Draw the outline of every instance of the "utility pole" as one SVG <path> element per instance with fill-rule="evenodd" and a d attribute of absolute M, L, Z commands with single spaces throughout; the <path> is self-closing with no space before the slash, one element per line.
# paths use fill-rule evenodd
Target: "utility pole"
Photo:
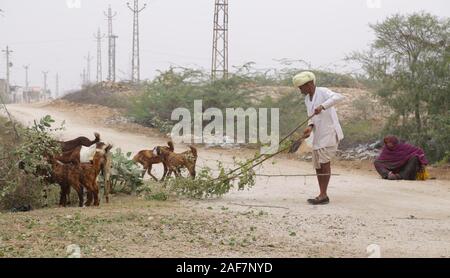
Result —
<path fill-rule="evenodd" d="M 85 57 L 87 64 L 85 76 L 85 85 L 90 84 L 90 69 L 91 59 L 92 59 L 90 55 L 90 52 L 88 52 L 88 56 L 86 57 Z"/>
<path fill-rule="evenodd" d="M 47 76 L 49 72 L 50 71 L 42 71 L 43 76 L 44 80 L 43 90 L 44 92 L 44 96 L 43 96 L 46 101 L 47 97 Z"/>
<path fill-rule="evenodd" d="M 80 73 L 81 81 L 81 88 L 83 88 L 85 86 L 86 82 L 86 71 L 84 67 L 83 70 L 81 74 Z"/>
<path fill-rule="evenodd" d="M 29 66 L 31 65 L 24 65 L 23 67 L 25 70 L 25 90 L 28 91 L 29 89 L 29 81 L 28 76 Z"/>
<path fill-rule="evenodd" d="M 212 61 L 212 74 L 211 74 L 213 81 L 221 78 L 226 79 L 228 78 L 228 0 L 216 0 L 215 3 L 214 21 L 213 34 Z"/>
<path fill-rule="evenodd" d="M 109 5 L 108 9 L 108 13 L 104 12 L 104 14 L 107 18 L 108 22 L 108 79 L 106 80 L 110 81 L 115 82 L 116 78 L 116 39 L 119 37 L 113 34 L 113 19 L 117 14 L 116 12 L 112 13 L 111 5 Z"/>
<path fill-rule="evenodd" d="M 6 50 L 2 50 L 2 52 L 5 52 L 6 56 L 6 94 L 9 98 L 10 96 L 10 67 L 12 67 L 12 63 L 10 61 L 10 53 L 14 52 L 8 48 L 10 47 L 6 46 Z"/>
<path fill-rule="evenodd" d="M 59 96 L 59 73 L 56 73 L 55 88 L 55 98 L 56 100 Z"/>
<path fill-rule="evenodd" d="M 96 39 L 97 43 L 97 76 L 96 74 L 97 83 L 101 83 L 102 81 L 102 70 L 101 51 L 101 45 L 102 39 L 106 38 L 104 34 L 102 35 L 99 27 L 97 34 L 94 34 L 94 38 Z"/>
<path fill-rule="evenodd" d="M 133 12 L 133 32 L 132 55 L 132 70 L 131 81 L 134 83 L 139 83 L 140 81 L 140 68 L 139 45 L 139 13 L 146 8 L 147 4 L 146 4 L 141 8 L 139 8 L 138 0 L 134 0 L 134 7 L 131 7 L 130 3 L 128 1 L 127 5 L 129 9 Z"/>

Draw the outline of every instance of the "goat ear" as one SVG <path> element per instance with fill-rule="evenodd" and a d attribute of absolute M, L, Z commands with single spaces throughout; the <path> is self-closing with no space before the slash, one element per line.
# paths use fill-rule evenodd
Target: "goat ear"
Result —
<path fill-rule="evenodd" d="M 168 143 L 167 143 L 171 152 L 174 152 L 174 145 L 172 141 L 168 141 Z"/>

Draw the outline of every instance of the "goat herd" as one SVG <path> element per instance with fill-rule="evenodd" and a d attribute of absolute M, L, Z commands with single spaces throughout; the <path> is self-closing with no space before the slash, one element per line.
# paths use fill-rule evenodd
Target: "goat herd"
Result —
<path fill-rule="evenodd" d="M 106 202 L 109 203 L 110 179 L 112 163 L 111 145 L 100 141 L 100 134 L 95 133 L 95 140 L 91 140 L 85 137 L 79 137 L 73 140 L 62 142 L 58 142 L 61 146 L 62 153 L 60 155 L 47 158 L 51 165 L 51 169 L 50 173 L 37 170 L 38 173 L 45 177 L 46 182 L 58 184 L 61 188 L 59 205 L 65 207 L 72 187 L 77 192 L 79 200 L 79 206 L 82 207 L 84 200 L 84 190 L 86 190 L 87 201 L 84 205 L 89 206 L 99 206 L 99 188 L 97 179 L 101 173 L 103 175 Z M 170 140 L 167 146 L 158 146 L 151 150 L 143 150 L 134 156 L 133 161 L 143 166 L 144 170 L 142 175 L 142 179 L 146 172 L 157 182 L 157 178 L 151 173 L 152 165 L 162 163 L 164 168 L 163 180 L 173 174 L 177 177 L 181 177 L 181 169 L 186 168 L 192 178 L 195 178 L 195 170 L 197 158 L 197 149 L 191 145 L 188 151 L 181 153 L 175 153 L 173 144 Z"/>

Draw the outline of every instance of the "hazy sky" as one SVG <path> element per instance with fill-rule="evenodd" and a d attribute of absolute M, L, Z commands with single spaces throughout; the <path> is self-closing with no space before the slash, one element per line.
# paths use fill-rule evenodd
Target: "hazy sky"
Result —
<path fill-rule="evenodd" d="M 316 67 L 330 68 L 341 61 L 350 51 L 365 49 L 373 37 L 368 25 L 395 13 L 409 13 L 423 10 L 439 16 L 450 16 L 450 0 L 317 0 L 313 1 L 293 0 L 229 0 L 229 45 L 230 67 L 252 61 L 260 68 L 267 68 L 277 64 L 273 59 L 285 58 L 306 60 Z M 86 64 L 84 58 L 89 51 L 93 57 L 91 65 L 91 80 L 95 80 L 95 65 L 96 45 L 93 35 L 99 26 L 106 34 L 107 23 L 103 14 L 109 3 L 118 14 L 114 23 L 115 34 L 119 36 L 117 43 L 117 77 L 123 79 L 129 79 L 131 50 L 132 16 L 126 5 L 127 1 L 113 0 L 80 0 L 81 8 L 70 8 L 65 0 L 0 0 L 0 9 L 5 10 L 0 16 L 0 47 L 4 50 L 7 44 L 14 51 L 11 59 L 14 65 L 11 75 L 11 84 L 24 85 L 24 72 L 23 65 L 30 64 L 30 84 L 39 86 L 43 84 L 42 70 L 50 71 L 48 85 L 53 91 L 56 71 L 61 75 L 61 91 L 79 87 L 81 73 Z M 195 66 L 211 69 L 212 26 L 214 6 L 214 0 L 140 0 L 140 4 L 147 3 L 148 7 L 140 15 L 141 49 L 141 79 L 154 77 L 157 69 L 167 69 L 170 65 Z M 107 77 L 107 40 L 103 44 L 103 77 Z M 5 77 L 5 57 L 2 52 L 0 63 L 0 79 Z"/>

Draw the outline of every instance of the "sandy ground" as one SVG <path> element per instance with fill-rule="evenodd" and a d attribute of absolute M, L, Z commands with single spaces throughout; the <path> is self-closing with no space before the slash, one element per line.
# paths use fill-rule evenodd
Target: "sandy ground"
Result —
<path fill-rule="evenodd" d="M 101 204 L 100 208 L 54 208 L 18 214 L 0 213 L 0 230 L 9 235 L 13 233 L 21 236 L 0 239 L 0 255 L 7 256 L 65 256 L 65 246 L 73 243 L 81 245 L 83 256 L 90 257 L 299 257 L 368 257 L 375 243 L 375 249 L 379 248 L 381 257 L 450 257 L 450 182 L 446 180 L 433 180 L 422 182 L 399 181 L 395 182 L 381 180 L 374 173 L 340 166 L 333 169 L 334 174 L 330 186 L 331 203 L 327 206 L 311 207 L 306 202 L 307 198 L 316 196 L 318 188 L 315 177 L 299 178 L 258 178 L 256 186 L 249 191 L 232 192 L 220 199 L 196 201 L 175 198 L 165 202 L 146 201 L 127 196 L 114 196 L 110 204 Z M 94 131 L 100 132 L 103 139 L 126 151 L 135 152 L 165 143 L 166 139 L 150 129 L 132 125 L 127 128 L 123 125 L 107 126 L 87 112 L 85 108 L 74 105 L 72 109 L 40 105 L 9 105 L 9 109 L 16 119 L 26 124 L 47 114 L 52 115 L 58 122 L 66 120 L 66 130 L 58 135 L 63 139 L 71 139 L 81 135 L 91 137 Z M 312 164 L 282 157 L 260 168 L 259 172 L 266 174 L 313 174 Z M 205 165 L 214 166 L 216 160 L 231 161 L 233 156 L 250 156 L 251 152 L 247 150 L 214 150 L 201 148 L 199 166 Z M 183 150 L 186 146 L 177 145 L 176 149 Z M 156 166 L 157 174 L 161 174 L 161 168 Z"/>

